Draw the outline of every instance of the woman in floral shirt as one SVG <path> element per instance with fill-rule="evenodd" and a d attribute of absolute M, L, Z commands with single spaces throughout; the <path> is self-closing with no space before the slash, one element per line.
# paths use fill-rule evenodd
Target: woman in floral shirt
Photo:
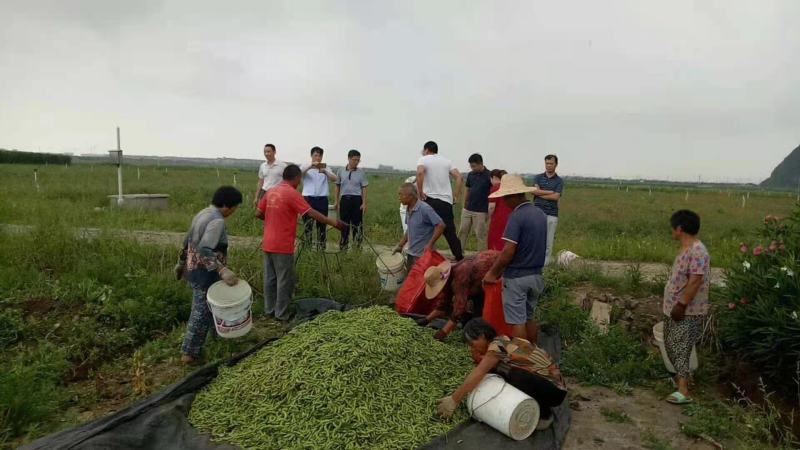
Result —
<path fill-rule="evenodd" d="M 709 309 L 710 257 L 706 248 L 697 237 L 700 227 L 700 217 L 690 210 L 679 210 L 672 215 L 670 221 L 673 239 L 680 242 L 681 250 L 674 262 L 669 280 L 665 287 L 663 303 L 664 323 L 664 344 L 667 355 L 675 368 L 678 389 L 667 398 L 668 403 L 685 404 L 692 401 L 689 395 L 688 384 L 690 373 L 689 363 L 692 350 L 702 335 L 703 325 Z"/>

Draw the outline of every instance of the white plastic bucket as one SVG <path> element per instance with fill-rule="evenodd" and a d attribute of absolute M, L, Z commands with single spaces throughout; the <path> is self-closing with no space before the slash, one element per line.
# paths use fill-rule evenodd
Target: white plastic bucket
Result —
<path fill-rule="evenodd" d="M 472 417 L 479 421 L 487 424 L 498 431 L 515 440 L 523 440 L 529 437 L 534 431 L 539 421 L 540 411 L 538 403 L 526 394 L 506 382 L 501 376 L 494 374 L 487 374 L 481 382 L 467 397 L 466 404 L 468 411 Z"/>
<path fill-rule="evenodd" d="M 252 300 L 252 289 L 246 281 L 240 279 L 236 285 L 230 287 L 223 281 L 218 281 L 211 286 L 207 293 L 207 299 L 214 321 L 216 331 L 219 336 L 225 338 L 234 338 L 242 336 L 248 333 L 252 327 L 252 314 L 251 310 Z"/>
<path fill-rule="evenodd" d="M 396 291 L 405 279 L 404 258 L 401 253 L 394 253 L 387 252 L 379 254 L 375 262 L 377 267 L 382 289 L 388 291 Z"/>
<path fill-rule="evenodd" d="M 665 349 L 663 336 L 664 332 L 664 322 L 662 321 L 654 325 L 653 332 L 654 339 L 660 350 L 666 369 L 671 373 L 677 373 L 669 358 Z M 698 360 L 695 346 L 692 350 L 690 358 L 690 371 L 695 371 L 698 367 Z"/>

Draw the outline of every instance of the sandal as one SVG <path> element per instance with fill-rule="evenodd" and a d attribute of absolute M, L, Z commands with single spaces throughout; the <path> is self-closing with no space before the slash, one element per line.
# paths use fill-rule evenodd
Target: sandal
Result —
<path fill-rule="evenodd" d="M 684 395 L 678 391 L 675 391 L 666 398 L 666 401 L 672 404 L 679 405 L 684 405 L 692 403 L 693 401 L 692 399 Z"/>

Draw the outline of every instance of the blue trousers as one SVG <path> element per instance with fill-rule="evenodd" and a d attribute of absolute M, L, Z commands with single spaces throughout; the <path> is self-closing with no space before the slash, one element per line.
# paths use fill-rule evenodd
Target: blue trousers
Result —
<path fill-rule="evenodd" d="M 183 354 L 196 358 L 199 357 L 205 340 L 210 328 L 213 328 L 213 317 L 210 311 L 206 298 L 207 290 L 200 289 L 193 287 L 193 301 L 190 316 L 187 325 L 187 329 L 181 349 Z"/>

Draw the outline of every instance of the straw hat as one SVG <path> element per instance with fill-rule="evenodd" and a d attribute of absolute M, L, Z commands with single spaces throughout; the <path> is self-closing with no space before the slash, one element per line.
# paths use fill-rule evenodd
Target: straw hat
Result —
<path fill-rule="evenodd" d="M 424 274 L 425 284 L 425 295 L 427 299 L 432 299 L 438 295 L 444 287 L 451 273 L 451 264 L 447 259 L 445 261 L 436 266 L 429 267 Z"/>
<path fill-rule="evenodd" d="M 488 198 L 497 198 L 517 194 L 529 193 L 534 192 L 535 188 L 526 186 L 519 175 L 511 174 L 504 174 L 501 180 L 500 187 L 496 192 L 490 194 Z"/>

